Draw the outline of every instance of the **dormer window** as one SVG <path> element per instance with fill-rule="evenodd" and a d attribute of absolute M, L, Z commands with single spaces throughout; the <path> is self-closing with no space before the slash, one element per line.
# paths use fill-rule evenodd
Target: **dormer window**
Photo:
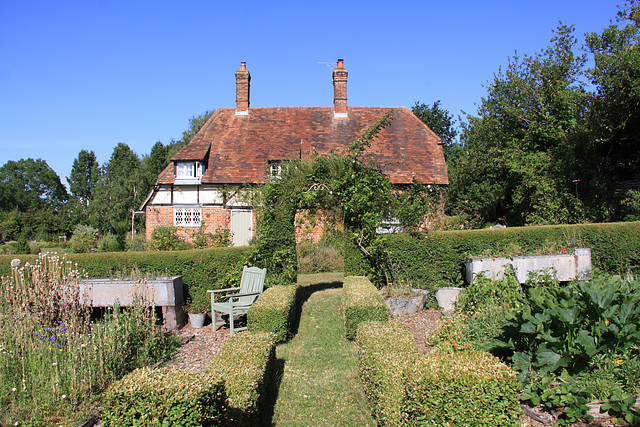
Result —
<path fill-rule="evenodd" d="M 200 162 L 176 162 L 176 180 L 198 180 L 201 178 L 204 171 L 204 164 Z"/>

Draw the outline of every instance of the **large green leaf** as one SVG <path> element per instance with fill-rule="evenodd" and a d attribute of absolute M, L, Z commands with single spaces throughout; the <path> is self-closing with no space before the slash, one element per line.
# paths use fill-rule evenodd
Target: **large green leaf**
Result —
<path fill-rule="evenodd" d="M 590 357 L 594 355 L 597 351 L 595 340 L 593 336 L 591 336 L 589 332 L 585 330 L 580 330 L 577 338 L 576 343 L 582 346 L 585 352 Z"/>

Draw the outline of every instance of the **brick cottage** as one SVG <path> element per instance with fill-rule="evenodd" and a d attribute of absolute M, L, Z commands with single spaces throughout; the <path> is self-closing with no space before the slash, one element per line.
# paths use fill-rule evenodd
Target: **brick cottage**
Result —
<path fill-rule="evenodd" d="M 314 153 L 324 154 L 334 150 L 339 153 L 388 110 L 393 110 L 393 117 L 388 126 L 380 132 L 367 153 L 389 177 L 395 188 L 401 189 L 414 183 L 414 178 L 425 184 L 448 184 L 448 176 L 440 139 L 406 107 L 353 107 L 347 105 L 347 71 L 341 58 L 333 70 L 334 107 L 270 107 L 250 108 L 250 74 L 244 62 L 236 73 L 236 108 L 222 108 L 217 110 L 187 145 L 172 158 L 170 163 L 160 174 L 153 190 L 141 208 L 146 214 L 146 235 L 149 240 L 155 227 L 166 225 L 176 226 L 180 236 L 188 239 L 202 226 L 207 234 L 220 229 L 231 231 L 234 245 L 246 245 L 253 236 L 255 217 L 246 192 L 252 185 L 265 182 L 270 174 L 277 175 L 283 163 L 289 160 L 309 157 Z"/>

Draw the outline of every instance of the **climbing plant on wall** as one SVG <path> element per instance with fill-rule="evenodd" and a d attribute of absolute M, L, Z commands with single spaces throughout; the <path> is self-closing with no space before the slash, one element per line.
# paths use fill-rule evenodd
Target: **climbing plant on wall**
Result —
<path fill-rule="evenodd" d="M 316 154 L 307 159 L 293 160 L 284 164 L 280 175 L 272 177 L 256 193 L 255 206 L 261 206 L 257 220 L 257 244 L 251 261 L 269 270 L 271 283 L 294 283 L 297 275 L 297 261 L 295 245 L 295 214 L 300 209 L 333 211 L 333 217 L 343 217 L 346 245 L 352 248 L 353 255 L 350 264 L 345 259 L 345 269 L 352 273 L 375 274 L 375 265 L 381 265 L 381 245 L 375 229 L 382 219 L 388 214 L 392 199 L 392 188 L 388 177 L 373 162 L 366 159 L 365 153 L 377 135 L 391 120 L 392 112 L 388 111 L 349 145 L 346 150 L 340 153 Z"/>

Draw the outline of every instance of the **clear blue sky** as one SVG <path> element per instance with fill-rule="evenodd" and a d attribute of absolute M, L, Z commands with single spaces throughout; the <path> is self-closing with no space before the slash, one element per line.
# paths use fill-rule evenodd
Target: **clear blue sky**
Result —
<path fill-rule="evenodd" d="M 73 162 L 81 149 L 94 150 L 101 165 L 108 160 L 117 143 L 125 142 L 139 155 L 148 154 L 155 142 L 179 139 L 190 118 L 207 110 L 235 105 L 235 72 L 243 60 L 251 74 L 251 106 L 332 106 L 331 68 L 318 62 L 333 62 L 342 57 L 349 72 L 348 105 L 356 106 L 413 106 L 417 100 L 429 104 L 441 99 L 442 106 L 457 116 L 462 110 L 473 114 L 486 90 L 483 86 L 514 52 L 533 54 L 547 47 L 558 22 L 575 25 L 580 45 L 585 32 L 600 32 L 615 17 L 617 1 L 604 0 L 476 1 L 467 0 L 433 1 L 388 1 L 366 0 L 228 1 L 34 0 L 0 0 L 0 163 L 29 157 L 45 159 L 65 184 Z"/>

